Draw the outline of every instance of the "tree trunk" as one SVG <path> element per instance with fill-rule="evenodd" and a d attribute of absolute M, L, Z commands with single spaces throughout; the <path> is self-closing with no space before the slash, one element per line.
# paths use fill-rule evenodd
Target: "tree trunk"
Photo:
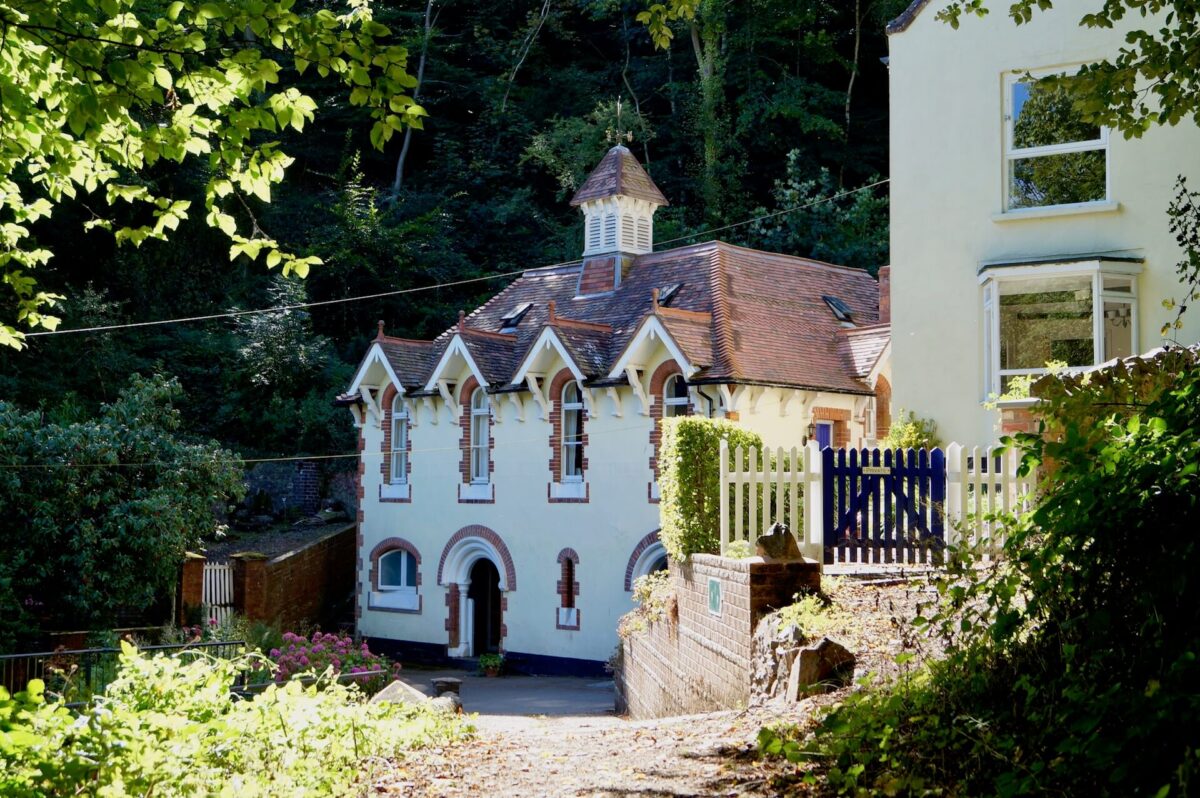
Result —
<path fill-rule="evenodd" d="M 432 11 L 434 0 L 427 0 L 424 18 L 424 24 L 422 44 L 413 96 L 414 103 L 419 103 L 432 28 Z M 392 190 L 393 194 L 399 194 L 403 186 L 405 162 L 410 149 L 413 130 L 412 126 L 407 126 L 405 132 L 402 148 L 398 158 Z"/>

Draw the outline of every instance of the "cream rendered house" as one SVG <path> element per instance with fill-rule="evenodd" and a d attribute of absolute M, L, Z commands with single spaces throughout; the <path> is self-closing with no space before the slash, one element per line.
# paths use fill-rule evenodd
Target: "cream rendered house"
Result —
<path fill-rule="evenodd" d="M 1174 317 L 1161 303 L 1182 293 L 1174 271 L 1181 254 L 1169 230 L 1166 212 L 1179 173 L 1200 182 L 1200 132 L 1192 123 L 1153 129 L 1137 140 L 1081 123 L 1067 95 L 1034 87 L 1028 78 L 1075 71 L 1080 65 L 1113 56 L 1123 44 L 1126 29 L 1094 30 L 1078 26 L 1088 3 L 1059 3 L 1018 28 L 1006 15 L 1007 4 L 994 3 L 987 18 L 965 17 L 958 31 L 934 18 L 945 2 L 919 0 L 889 26 L 891 121 L 891 236 L 894 405 L 937 420 L 943 439 L 982 443 L 996 438 L 997 413 L 982 406 L 991 394 L 1002 394 L 1015 375 L 1040 373 L 1051 360 L 1079 368 L 1160 346 L 1160 326 Z M 1178 341 L 1191 344 L 1200 336 L 1200 316 L 1191 313 Z M 1131 13 L 1127 26 L 1155 24 Z"/>
<path fill-rule="evenodd" d="M 658 530 L 657 447 L 662 417 L 691 413 L 737 420 L 775 445 L 802 445 L 808 434 L 834 445 L 860 445 L 875 436 L 877 412 L 886 421 L 888 324 L 880 322 L 879 284 L 864 271 L 713 242 L 653 251 L 653 215 L 667 201 L 626 147 L 612 148 L 573 199 L 584 215 L 585 247 L 580 262 L 530 270 L 432 342 L 386 336 L 382 326 L 341 403 L 351 408 L 361 437 L 357 628 L 377 648 L 408 659 L 464 658 L 502 649 L 515 667 L 534 672 L 599 672 L 616 645 L 617 619 L 631 608 L 631 581 L 666 564 Z"/>

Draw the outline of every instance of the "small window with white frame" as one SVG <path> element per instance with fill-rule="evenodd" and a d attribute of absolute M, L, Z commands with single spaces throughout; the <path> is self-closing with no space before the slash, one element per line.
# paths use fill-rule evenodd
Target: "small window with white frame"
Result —
<path fill-rule="evenodd" d="M 398 396 L 393 400 L 392 411 L 391 450 L 390 454 L 391 462 L 390 483 L 395 484 L 405 484 L 408 480 L 408 466 L 409 414 L 406 406 L 402 398 Z"/>
<path fill-rule="evenodd" d="M 560 478 L 562 482 L 579 482 L 583 480 L 584 405 L 579 385 L 576 381 L 570 381 L 563 388 L 561 396 L 561 471 Z"/>
<path fill-rule="evenodd" d="M 489 483 L 490 478 L 490 465 L 489 446 L 491 414 L 490 403 L 483 388 L 479 387 L 472 392 L 470 411 L 471 415 L 470 424 L 471 437 L 470 446 L 470 474 L 472 483 L 481 484 Z"/>
<path fill-rule="evenodd" d="M 689 401 L 688 385 L 682 375 L 676 374 L 669 377 L 664 384 L 663 397 L 663 417 L 667 418 L 688 415 Z"/>
<path fill-rule="evenodd" d="M 374 584 L 370 596 L 369 605 L 371 609 L 387 611 L 420 612 L 421 604 L 419 593 L 418 559 L 411 551 L 404 549 L 394 549 L 380 554 L 374 564 L 373 575 Z"/>
<path fill-rule="evenodd" d="M 1071 77 L 1058 72 L 1012 73 L 1005 78 L 1005 211 L 1014 211 L 1055 206 L 1070 206 L 1103 203 L 1110 199 L 1108 159 L 1109 130 L 1085 120 L 1076 103 L 1077 97 Z"/>
<path fill-rule="evenodd" d="M 1136 268 L 1091 261 L 1077 264 L 1060 264 L 1003 269 L 984 273 L 984 339 L 986 362 L 985 396 L 1003 396 L 1010 390 L 1013 378 L 1047 374 L 1051 363 L 1065 364 L 1067 370 L 1087 368 L 1112 359 L 1131 356 L 1138 351 Z"/>

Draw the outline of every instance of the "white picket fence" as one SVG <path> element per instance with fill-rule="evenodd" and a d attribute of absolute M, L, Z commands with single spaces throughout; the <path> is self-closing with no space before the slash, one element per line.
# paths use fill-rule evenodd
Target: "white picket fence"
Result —
<path fill-rule="evenodd" d="M 823 513 L 823 481 L 821 452 L 814 441 L 801 448 L 762 450 L 756 447 L 736 447 L 731 451 L 726 441 L 721 442 L 719 459 L 720 511 L 719 535 L 723 555 L 732 544 L 743 541 L 750 546 L 776 522 L 784 522 L 796 536 L 803 555 L 820 561 L 825 560 L 826 546 Z M 1028 510 L 1037 484 L 1035 475 L 1018 476 L 1019 453 L 996 446 L 968 448 L 954 442 L 946 448 L 945 505 L 928 509 L 943 514 L 946 544 L 984 543 L 985 554 L 996 551 L 1002 543 L 1002 525 L 996 514 Z"/>
<path fill-rule="evenodd" d="M 234 577 L 232 564 L 227 562 L 207 562 L 204 564 L 202 590 L 202 606 L 203 622 L 207 624 L 214 618 L 220 624 L 234 614 Z"/>

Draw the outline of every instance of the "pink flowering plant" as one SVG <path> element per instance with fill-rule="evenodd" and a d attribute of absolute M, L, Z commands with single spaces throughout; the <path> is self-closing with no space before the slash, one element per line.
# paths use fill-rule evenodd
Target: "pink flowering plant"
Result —
<path fill-rule="evenodd" d="M 296 675 L 308 673 L 320 675 L 330 668 L 335 676 L 342 676 L 341 681 L 357 683 L 364 692 L 375 693 L 400 676 L 401 666 L 382 655 L 372 653 L 365 642 L 356 645 L 352 637 L 317 631 L 310 638 L 290 632 L 283 633 L 281 647 L 270 649 L 269 658 L 275 664 L 275 681 L 285 681 Z"/>

